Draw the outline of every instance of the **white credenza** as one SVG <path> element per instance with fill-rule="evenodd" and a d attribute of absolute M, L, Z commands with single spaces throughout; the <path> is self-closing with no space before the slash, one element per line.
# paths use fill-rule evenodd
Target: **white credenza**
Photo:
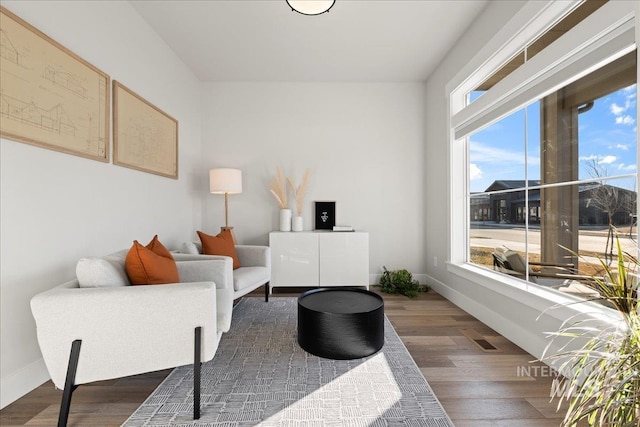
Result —
<path fill-rule="evenodd" d="M 273 231 L 269 235 L 269 242 L 271 250 L 271 272 L 270 289 L 276 287 L 294 287 L 365 286 L 369 289 L 369 237 L 367 232 L 324 232 L 320 231 L 286 232 Z"/>

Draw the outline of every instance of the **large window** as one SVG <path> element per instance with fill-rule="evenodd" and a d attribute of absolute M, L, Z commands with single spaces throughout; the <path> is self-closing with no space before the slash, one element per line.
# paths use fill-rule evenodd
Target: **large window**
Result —
<path fill-rule="evenodd" d="M 558 18 L 556 26 L 525 41 L 515 67 L 513 57 L 495 71 L 473 77 L 481 83 L 463 93 L 461 88 L 454 96 L 464 96 L 467 102 L 452 118 L 454 143 L 465 147 L 466 173 L 464 200 L 466 233 L 460 236 L 466 243 L 465 261 L 517 279 L 576 295 L 590 293 L 580 284 L 585 276 L 599 273 L 598 258 L 607 259 L 612 251 L 612 229 L 616 230 L 624 249 L 637 254 L 637 52 L 635 45 L 633 7 L 588 2 Z M 527 46 L 534 46 L 535 57 L 527 59 Z"/>

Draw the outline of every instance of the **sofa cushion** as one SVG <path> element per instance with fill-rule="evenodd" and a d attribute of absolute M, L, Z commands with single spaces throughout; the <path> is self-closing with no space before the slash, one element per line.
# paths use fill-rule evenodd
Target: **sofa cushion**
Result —
<path fill-rule="evenodd" d="M 214 237 L 200 231 L 196 231 L 202 243 L 202 253 L 208 255 L 217 255 L 228 256 L 233 259 L 233 269 L 235 270 L 241 266 L 238 258 L 233 240 L 233 237 L 230 230 L 224 230 Z"/>
<path fill-rule="evenodd" d="M 161 244 L 156 235 L 150 243 L 145 247 L 135 240 L 125 259 L 125 265 L 127 274 L 130 280 L 133 285 L 150 285 L 172 283 L 177 283 L 180 281 L 177 267 L 174 259 L 170 252 Z"/>
<path fill-rule="evenodd" d="M 80 288 L 97 287 L 102 287 L 125 286 L 130 284 L 125 268 L 124 259 L 116 257 L 107 256 L 105 257 L 93 257 L 81 258 L 76 265 L 76 274 Z"/>
<path fill-rule="evenodd" d="M 252 266 L 254 267 L 243 267 L 236 269 L 233 273 L 233 279 L 234 291 L 239 291 L 249 286 L 253 286 L 257 283 L 265 283 L 270 280 L 269 271 L 266 267 Z"/>

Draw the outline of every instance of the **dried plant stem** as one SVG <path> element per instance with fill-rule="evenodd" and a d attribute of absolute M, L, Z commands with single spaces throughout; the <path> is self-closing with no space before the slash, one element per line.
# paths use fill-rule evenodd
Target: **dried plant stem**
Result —
<path fill-rule="evenodd" d="M 309 182 L 310 174 L 310 169 L 306 169 L 300 186 L 296 187 L 293 181 L 288 177 L 287 180 L 292 190 L 296 203 L 297 215 L 301 217 L 304 205 L 304 198 L 305 198 Z"/>
<path fill-rule="evenodd" d="M 277 167 L 275 176 L 270 180 L 270 191 L 276 199 L 281 209 L 286 209 L 288 205 L 286 186 L 284 175 L 280 167 Z"/>

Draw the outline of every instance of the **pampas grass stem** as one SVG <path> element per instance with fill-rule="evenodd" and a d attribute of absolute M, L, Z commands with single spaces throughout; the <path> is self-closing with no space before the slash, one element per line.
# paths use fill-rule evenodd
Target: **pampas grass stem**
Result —
<path fill-rule="evenodd" d="M 275 176 L 270 180 L 270 190 L 276 199 L 281 209 L 287 209 L 288 203 L 287 195 L 285 178 L 283 173 L 280 167 L 277 167 Z"/>
<path fill-rule="evenodd" d="M 300 186 L 296 187 L 293 181 L 288 177 L 287 178 L 288 183 L 292 190 L 296 203 L 297 215 L 301 217 L 304 205 L 304 198 L 305 198 L 309 182 L 310 174 L 310 169 L 306 169 Z"/>

